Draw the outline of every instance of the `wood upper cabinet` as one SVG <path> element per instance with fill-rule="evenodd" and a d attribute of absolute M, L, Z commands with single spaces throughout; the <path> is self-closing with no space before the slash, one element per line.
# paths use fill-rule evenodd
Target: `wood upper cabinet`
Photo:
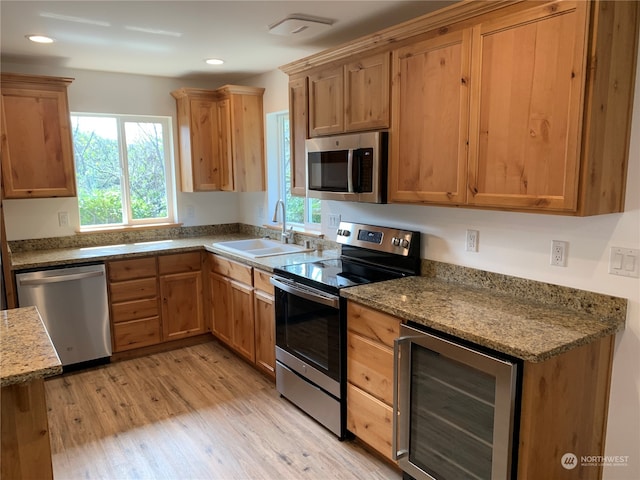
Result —
<path fill-rule="evenodd" d="M 466 184 L 471 36 L 470 29 L 444 34 L 393 51 L 393 83 L 392 88 L 393 120 L 391 140 L 391 155 L 389 185 L 389 201 L 407 202 L 461 203 L 465 201 Z"/>
<path fill-rule="evenodd" d="M 385 128 L 376 118 L 385 118 L 382 86 L 383 64 L 374 60 L 392 57 L 391 114 L 388 201 L 582 216 L 622 212 L 624 207 L 640 21 L 640 3 L 631 1 L 570 0 L 512 2 L 462 2 L 281 67 L 294 80 L 306 74 L 309 80 L 309 137 L 350 131 Z"/>
<path fill-rule="evenodd" d="M 500 207 L 531 208 L 538 210 L 573 211 L 577 209 L 579 181 L 582 116 L 586 67 L 585 56 L 588 3 L 580 1 L 541 6 L 510 16 L 481 23 L 474 28 L 473 46 L 473 98 L 471 116 L 471 151 L 469 167 L 469 204 Z"/>
<path fill-rule="evenodd" d="M 2 193 L 4 198 L 72 197 L 76 195 L 75 175 L 67 87 L 74 79 L 11 74 L 1 74 L 1 159 L 3 188 Z"/>
<path fill-rule="evenodd" d="M 203 301 L 203 290 L 201 252 L 190 252 L 177 254 L 163 255 L 158 257 L 159 280 L 162 311 L 163 337 L 164 341 L 168 341 L 204 333 L 205 329 Z"/>
<path fill-rule="evenodd" d="M 344 88 L 343 67 L 334 67 L 309 75 L 309 136 L 312 137 L 340 133 L 344 132 Z"/>
<path fill-rule="evenodd" d="M 354 60 L 340 66 L 323 69 L 308 76 L 309 88 L 309 137 L 333 134 L 385 128 L 389 127 L 389 109 L 390 59 L 389 52 Z"/>
<path fill-rule="evenodd" d="M 291 194 L 298 196 L 306 196 L 306 149 L 305 144 L 307 136 L 308 127 L 307 118 L 308 98 L 307 77 L 303 76 L 289 80 L 289 89 L 290 147 L 291 177 Z"/>
<path fill-rule="evenodd" d="M 346 132 L 374 129 L 389 128 L 390 96 L 390 56 L 388 52 L 350 62 L 344 68 L 344 126 Z"/>
<path fill-rule="evenodd" d="M 227 85 L 216 90 L 209 90 L 182 88 L 170 93 L 176 98 L 182 191 L 188 192 L 209 191 L 262 191 L 265 187 L 263 98 L 264 89 L 260 88 Z"/>

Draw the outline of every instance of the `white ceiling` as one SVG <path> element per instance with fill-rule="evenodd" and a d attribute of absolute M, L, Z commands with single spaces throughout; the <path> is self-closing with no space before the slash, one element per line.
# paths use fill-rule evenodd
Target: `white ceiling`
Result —
<path fill-rule="evenodd" d="M 443 7 L 451 1 L 423 0 L 419 1 L 385 0 L 331 1 L 326 0 L 278 1 L 219 0 L 197 1 L 46 1 L 0 0 L 1 29 L 0 48 L 3 63 L 18 63 L 192 79 L 214 78 L 222 82 L 230 82 L 275 69 L 282 65 Z M 334 20 L 332 27 L 315 35 L 281 36 L 268 33 L 268 27 L 291 14 L 306 14 Z M 43 34 L 55 38 L 57 42 L 47 45 L 34 44 L 24 37 L 29 34 Z M 225 59 L 223 66 L 208 66 L 203 60 L 212 57 Z"/>

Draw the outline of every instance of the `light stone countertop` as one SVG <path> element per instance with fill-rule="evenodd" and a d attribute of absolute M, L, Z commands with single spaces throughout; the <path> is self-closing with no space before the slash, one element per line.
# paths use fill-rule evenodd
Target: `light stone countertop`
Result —
<path fill-rule="evenodd" d="M 36 307 L 26 307 L 0 311 L 0 378 L 2 387 L 20 383 L 25 383 L 38 378 L 44 378 L 62 373 L 62 365 Z"/>
<path fill-rule="evenodd" d="M 341 296 L 397 317 L 462 339 L 529 362 L 540 362 L 574 348 L 615 333 L 624 328 L 624 320 L 612 318 L 604 318 L 556 306 L 546 305 L 518 297 L 481 288 L 470 287 L 426 277 L 406 277 L 399 279 L 342 289 Z"/>
<path fill-rule="evenodd" d="M 254 238 L 255 236 L 239 233 L 227 233 L 215 235 L 180 238 L 164 240 L 147 241 L 115 245 L 36 250 L 11 253 L 11 270 L 20 270 L 113 260 L 158 254 L 167 254 L 203 250 L 209 251 L 263 270 L 271 272 L 278 266 L 338 257 L 341 253 L 337 250 L 324 250 L 256 258 L 255 259 L 234 255 L 224 250 L 216 248 L 213 244 L 218 242 Z"/>

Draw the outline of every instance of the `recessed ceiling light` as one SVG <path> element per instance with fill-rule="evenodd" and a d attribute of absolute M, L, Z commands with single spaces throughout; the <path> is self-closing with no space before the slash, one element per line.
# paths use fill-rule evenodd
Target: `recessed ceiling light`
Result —
<path fill-rule="evenodd" d="M 41 35 L 27 35 L 26 38 L 33 42 L 38 43 L 42 43 L 46 44 L 55 42 L 53 38 Z"/>
<path fill-rule="evenodd" d="M 205 62 L 210 65 L 221 65 L 225 62 L 223 60 L 215 58 L 212 58 L 205 60 Z"/>

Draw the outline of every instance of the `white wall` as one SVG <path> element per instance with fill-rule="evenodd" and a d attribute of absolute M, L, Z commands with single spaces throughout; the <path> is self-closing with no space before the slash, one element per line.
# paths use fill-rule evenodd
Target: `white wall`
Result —
<path fill-rule="evenodd" d="M 175 101 L 169 92 L 181 87 L 215 88 L 221 85 L 214 83 L 186 83 L 180 80 L 167 78 L 56 68 L 17 64 L 2 64 L 2 72 L 27 73 L 76 78 L 67 90 L 71 112 L 111 113 L 167 116 L 172 118 L 174 146 L 174 159 L 178 160 L 176 109 Z M 4 200 L 7 240 L 14 240 L 72 235 L 79 229 L 79 212 L 76 198 Z M 225 192 L 184 193 L 176 191 L 177 220 L 188 226 L 237 222 L 240 214 L 240 194 Z M 69 212 L 69 227 L 59 227 L 57 213 L 62 211 Z M 176 167 L 175 175 L 178 179 L 179 169 Z"/>
<path fill-rule="evenodd" d="M 609 250 L 611 246 L 640 248 L 640 117 L 640 71 L 636 77 L 636 87 L 625 213 L 584 218 L 405 205 L 369 205 L 344 202 L 323 202 L 323 215 L 326 220 L 328 213 L 339 213 L 344 220 L 415 229 L 424 233 L 422 252 L 424 258 L 621 297 L 629 299 L 626 329 L 616 337 L 606 447 L 606 455 L 630 456 L 628 465 L 605 468 L 604 480 L 623 480 L 640 479 L 640 280 L 608 275 Z M 265 92 L 265 113 L 276 112 L 287 108 L 287 76 L 277 71 L 247 80 L 248 84 L 273 86 Z M 555 267 L 549 265 L 551 239 L 569 241 L 567 268 Z M 259 218 L 256 206 L 265 207 L 265 195 L 258 195 L 243 204 L 242 222 L 258 224 L 264 219 Z M 479 253 L 464 252 L 465 229 L 479 230 Z M 323 230 L 329 238 L 335 239 L 335 233 L 327 228 L 325 220 Z M 579 456 L 591 455 L 596 452 L 572 452 Z M 272 214 L 270 205 L 266 215 Z"/>

